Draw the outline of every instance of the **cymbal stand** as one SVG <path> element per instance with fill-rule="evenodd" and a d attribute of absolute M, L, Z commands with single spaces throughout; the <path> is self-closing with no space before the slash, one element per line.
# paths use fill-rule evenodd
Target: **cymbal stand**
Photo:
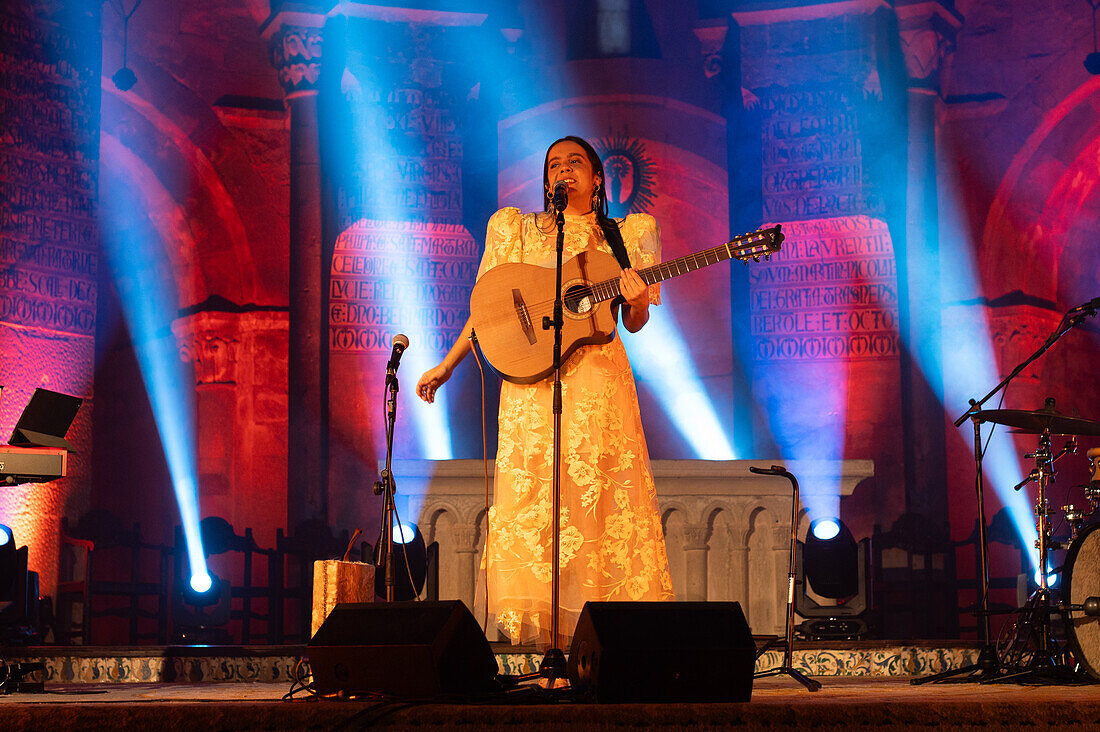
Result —
<path fill-rule="evenodd" d="M 755 679 L 787 674 L 800 683 L 810 692 L 818 691 L 821 687 L 820 682 L 807 676 L 793 667 L 794 603 L 796 581 L 795 572 L 795 562 L 798 528 L 799 488 L 797 479 L 782 466 L 772 465 L 770 469 L 758 468 L 754 466 L 749 467 L 750 472 L 758 474 L 786 477 L 792 483 L 792 506 L 790 528 L 790 546 L 785 638 L 782 644 L 784 648 L 783 662 L 778 667 L 753 674 Z"/>
<path fill-rule="evenodd" d="M 975 662 L 958 668 L 912 679 L 910 684 L 936 683 L 959 676 L 966 676 L 961 681 L 983 681 L 996 675 L 1001 666 L 996 647 L 992 640 L 988 595 L 989 578 L 985 512 L 984 507 L 983 454 L 981 438 L 981 420 L 976 413 L 978 409 L 994 392 L 990 392 L 980 403 L 970 399 L 971 408 L 955 423 L 957 427 L 969 414 L 974 428 L 974 456 L 976 469 L 975 480 L 978 514 L 977 518 L 979 543 L 978 610 L 983 645 Z"/>
<path fill-rule="evenodd" d="M 1043 354 L 1071 329 L 1080 325 L 1088 318 L 1095 316 L 1100 305 L 1100 297 L 1074 308 L 1066 312 L 1056 328 L 1040 347 L 1017 366 L 980 400 L 969 399 L 969 408 L 955 420 L 954 426 L 959 427 L 969 418 L 974 424 L 975 483 L 977 498 L 979 541 L 979 607 L 975 614 L 980 616 L 981 637 L 983 644 L 976 662 L 959 668 L 923 677 L 912 679 L 911 684 L 917 685 L 925 683 L 942 681 L 952 677 L 966 675 L 961 681 L 986 681 L 997 675 L 1001 667 L 996 647 L 991 638 L 990 615 L 988 600 L 988 552 L 984 506 L 981 435 L 981 420 L 976 416 L 982 406 L 1028 366 Z"/>

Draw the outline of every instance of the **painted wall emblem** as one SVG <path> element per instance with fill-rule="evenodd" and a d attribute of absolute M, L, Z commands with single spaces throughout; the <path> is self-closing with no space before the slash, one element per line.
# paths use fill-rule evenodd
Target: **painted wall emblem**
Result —
<path fill-rule="evenodd" d="M 623 217 L 630 213 L 649 212 L 655 195 L 656 166 L 648 154 L 641 140 L 622 134 L 611 134 L 596 141 L 593 146 L 604 162 L 610 216 Z"/>

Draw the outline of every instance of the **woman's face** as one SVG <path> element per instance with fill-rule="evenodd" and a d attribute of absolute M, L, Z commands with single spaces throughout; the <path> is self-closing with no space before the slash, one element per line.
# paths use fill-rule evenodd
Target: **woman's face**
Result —
<path fill-rule="evenodd" d="M 603 184 L 598 175 L 594 173 L 592 165 L 583 148 L 576 143 L 568 140 L 556 144 L 550 149 L 547 160 L 547 178 L 551 192 L 558 181 L 565 181 L 568 186 L 569 203 L 566 209 L 568 213 L 584 214 L 592 210 L 592 198 L 596 187 Z"/>

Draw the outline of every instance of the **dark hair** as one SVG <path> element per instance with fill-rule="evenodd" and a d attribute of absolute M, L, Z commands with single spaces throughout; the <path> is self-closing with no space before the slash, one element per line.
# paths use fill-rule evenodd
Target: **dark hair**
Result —
<path fill-rule="evenodd" d="M 595 192 L 597 200 L 594 210 L 598 224 L 603 232 L 605 239 L 621 267 L 628 269 L 631 265 L 617 221 L 610 217 L 606 192 L 606 178 L 602 161 L 592 146 L 585 140 L 579 137 L 570 135 L 554 141 L 547 149 L 544 159 L 543 180 L 544 186 L 544 210 L 550 214 L 553 202 L 545 196 L 549 189 L 548 165 L 550 152 L 557 144 L 568 141 L 577 144 L 585 151 L 593 171 L 593 180 L 598 175 L 602 183 Z"/>
<path fill-rule="evenodd" d="M 547 149 L 544 159 L 543 177 L 544 191 L 544 211 L 551 212 L 553 202 L 545 196 L 549 189 L 549 178 L 548 173 L 549 155 L 554 146 L 566 141 L 575 143 L 583 149 L 588 158 L 593 171 L 593 178 L 599 176 L 601 183 L 596 192 L 597 204 L 594 208 L 597 218 L 601 223 L 609 219 L 608 212 L 608 202 L 606 196 L 606 178 L 602 162 L 595 150 L 587 141 L 579 137 L 570 135 L 554 141 Z"/>

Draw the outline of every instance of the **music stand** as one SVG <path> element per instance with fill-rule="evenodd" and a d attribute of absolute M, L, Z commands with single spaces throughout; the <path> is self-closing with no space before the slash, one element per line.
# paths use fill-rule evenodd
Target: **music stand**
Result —
<path fill-rule="evenodd" d="M 37 388 L 20 416 L 9 440 L 9 445 L 25 447 L 53 447 L 73 451 L 74 447 L 64 438 L 83 401 L 83 399 L 41 388 Z"/>

